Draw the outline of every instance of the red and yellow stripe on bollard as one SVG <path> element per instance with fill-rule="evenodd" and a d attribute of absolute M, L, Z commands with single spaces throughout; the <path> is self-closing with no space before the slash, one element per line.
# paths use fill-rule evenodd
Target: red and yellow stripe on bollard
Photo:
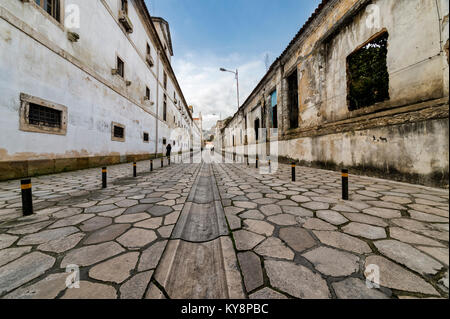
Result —
<path fill-rule="evenodd" d="M 292 180 L 294 183 L 296 180 L 296 174 L 295 169 L 296 171 L 296 165 L 294 161 L 291 166 L 291 170 Z"/>
<path fill-rule="evenodd" d="M 348 181 L 349 173 L 348 169 L 343 169 L 342 172 L 342 198 L 343 200 L 347 200 L 349 199 L 348 190 Z"/>
<path fill-rule="evenodd" d="M 135 162 L 133 162 L 133 176 L 136 177 L 137 177 L 137 163 Z"/>
<path fill-rule="evenodd" d="M 25 216 L 29 216 L 33 214 L 32 192 L 32 186 L 31 179 L 23 179 L 25 180 L 21 180 L 21 187 L 22 201 L 22 205 L 23 215 Z"/>

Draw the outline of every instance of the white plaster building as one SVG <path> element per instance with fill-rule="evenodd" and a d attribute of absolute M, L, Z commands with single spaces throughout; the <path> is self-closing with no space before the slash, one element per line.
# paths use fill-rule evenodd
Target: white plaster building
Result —
<path fill-rule="evenodd" d="M 0 7 L 0 144 L 0 180 L 97 166 L 144 159 L 163 153 L 167 143 L 171 143 L 173 152 L 193 149 L 193 138 L 201 135 L 201 131 L 195 124 L 171 65 L 172 47 L 169 25 L 164 19 L 151 16 L 143 0 L 0 0 Z"/>

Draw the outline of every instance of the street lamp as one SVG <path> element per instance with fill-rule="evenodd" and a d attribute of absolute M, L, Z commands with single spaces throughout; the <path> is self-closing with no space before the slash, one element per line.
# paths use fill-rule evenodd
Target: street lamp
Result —
<path fill-rule="evenodd" d="M 228 70 L 224 68 L 220 68 L 220 71 L 225 72 L 229 72 L 235 74 L 235 76 L 237 83 L 237 107 L 239 110 L 240 105 L 239 98 L 239 80 L 238 69 L 235 71 Z"/>

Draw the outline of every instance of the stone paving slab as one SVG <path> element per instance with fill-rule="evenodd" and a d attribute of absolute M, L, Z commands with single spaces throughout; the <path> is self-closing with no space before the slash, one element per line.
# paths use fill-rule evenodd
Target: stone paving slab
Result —
<path fill-rule="evenodd" d="M 231 229 L 236 246 L 247 295 L 251 298 L 314 298 L 375 299 L 414 297 L 419 298 L 448 298 L 448 270 L 449 248 L 448 191 L 373 178 L 349 175 L 350 201 L 341 200 L 341 175 L 336 172 L 304 167 L 296 167 L 296 182 L 291 182 L 291 166 L 278 163 L 278 171 L 274 174 L 263 174 L 251 164 L 214 164 L 214 171 L 225 210 L 228 222 L 232 216 L 234 225 L 242 225 Z M 366 277 L 370 279 L 373 273 L 369 271 L 373 265 L 378 266 L 380 286 L 371 290 L 366 283 Z M 265 280 L 261 283 L 256 275 L 260 270 Z M 240 223 L 233 219 L 240 218 Z"/>

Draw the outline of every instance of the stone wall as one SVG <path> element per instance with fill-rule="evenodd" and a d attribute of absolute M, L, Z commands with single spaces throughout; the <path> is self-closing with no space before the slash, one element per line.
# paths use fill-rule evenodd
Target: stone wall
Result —
<path fill-rule="evenodd" d="M 227 128 L 244 129 L 241 120 L 245 116 L 250 117 L 253 109 L 259 104 L 267 115 L 270 110 L 270 93 L 276 88 L 278 95 L 278 136 L 258 141 L 267 144 L 267 150 L 277 140 L 280 159 L 287 161 L 294 160 L 303 164 L 336 169 L 347 166 L 364 174 L 448 188 L 449 165 L 448 124 L 448 58 L 444 47 L 448 40 L 448 1 L 394 0 L 369 1 L 361 0 L 332 0 L 325 1 L 273 65 L 233 118 Z M 389 32 L 387 66 L 389 74 L 389 100 L 350 112 L 347 100 L 347 56 L 382 32 Z M 290 129 L 289 124 L 287 78 L 296 69 L 298 74 L 299 118 L 299 128 Z M 225 142 L 227 151 L 249 152 L 249 147 L 237 147 L 233 151 L 229 139 Z M 268 116 L 265 121 L 267 129 L 272 127 Z M 249 144 L 257 142 L 250 137 Z M 251 129 L 253 124 L 249 120 L 248 124 Z"/>

